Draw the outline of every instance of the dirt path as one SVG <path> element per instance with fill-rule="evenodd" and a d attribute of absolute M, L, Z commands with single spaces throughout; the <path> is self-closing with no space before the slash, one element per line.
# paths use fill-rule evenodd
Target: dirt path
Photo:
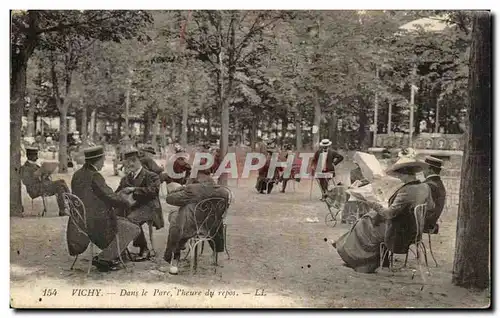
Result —
<path fill-rule="evenodd" d="M 58 217 L 55 197 L 48 200 L 49 216 L 41 217 L 11 218 L 11 305 L 17 307 L 267 307 L 486 307 L 490 301 L 487 292 L 473 292 L 450 285 L 454 245 L 456 212 L 446 212 L 443 218 L 439 235 L 433 238 L 434 251 L 441 267 L 430 269 L 431 274 L 423 291 L 421 279 L 418 275 L 412 280 L 411 269 L 393 274 L 384 271 L 376 274 L 359 274 L 343 266 L 340 258 L 331 245 L 325 243 L 324 238 L 335 239 L 349 229 L 339 223 L 335 228 L 329 228 L 323 222 L 327 209 L 319 199 L 319 190 L 314 185 L 313 200 L 309 199 L 309 180 L 296 185 L 295 192 L 290 184 L 288 193 L 283 194 L 276 191 L 269 195 L 259 195 L 254 188 L 254 180 L 240 180 L 237 188 L 235 182 L 230 183 L 235 195 L 235 201 L 228 212 L 228 247 L 231 260 L 222 252 L 219 257 L 220 266 L 215 275 L 207 251 L 200 259 L 199 270 L 194 276 L 190 275 L 188 261 L 181 264 L 181 275 L 173 276 L 159 271 L 165 264 L 162 258 L 167 235 L 167 228 L 154 232 L 155 248 L 159 255 L 155 262 L 127 263 L 128 269 L 109 273 L 99 273 L 94 268 L 89 277 L 84 276 L 88 265 L 88 252 L 75 266 L 78 270 L 69 271 L 73 259 L 67 253 L 65 234 L 67 217 Z M 102 295 L 85 297 L 71 294 L 78 288 L 100 288 Z M 119 180 L 108 171 L 104 172 L 109 184 L 115 188 Z M 42 295 L 44 288 L 57 289 L 57 296 Z M 307 217 L 318 217 L 320 223 L 305 223 Z M 23 202 L 30 215 L 31 203 L 26 197 Z M 165 215 L 173 209 L 162 200 Z M 35 211 L 41 207 L 41 200 L 35 200 Z M 263 289 L 266 296 L 256 296 L 256 290 L 261 294 Z M 410 256 L 410 267 L 416 263 Z M 126 290 L 129 296 L 119 296 Z"/>

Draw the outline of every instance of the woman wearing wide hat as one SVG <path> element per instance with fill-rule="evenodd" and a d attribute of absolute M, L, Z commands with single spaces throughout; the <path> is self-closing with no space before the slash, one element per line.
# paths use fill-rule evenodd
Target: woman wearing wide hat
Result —
<path fill-rule="evenodd" d="M 416 226 L 413 214 L 414 208 L 421 204 L 425 204 L 429 210 L 435 207 L 431 196 L 429 186 L 416 180 L 416 174 L 426 168 L 426 163 L 410 159 L 406 160 L 395 164 L 388 169 L 386 173 L 401 180 L 404 184 L 389 198 L 387 208 L 375 202 L 365 202 L 372 210 L 362 216 L 348 232 L 343 235 L 333 244 L 337 251 L 348 267 L 360 272 L 373 273 L 380 265 L 380 245 L 383 241 L 387 249 L 396 254 L 406 254 L 410 245 L 416 236 Z M 389 265 L 387 257 L 384 261 L 384 266 Z"/>

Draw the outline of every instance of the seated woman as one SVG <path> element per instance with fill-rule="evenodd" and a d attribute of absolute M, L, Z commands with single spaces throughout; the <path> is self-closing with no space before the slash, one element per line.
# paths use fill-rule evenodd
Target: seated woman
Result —
<path fill-rule="evenodd" d="M 346 224 L 348 220 L 352 220 L 354 215 L 356 218 L 362 216 L 368 212 L 368 207 L 365 202 L 357 200 L 354 198 L 347 195 L 347 201 L 344 206 L 342 213 L 342 218 L 341 223 Z M 350 171 L 350 176 L 351 186 L 361 187 L 369 184 L 369 181 L 364 178 L 362 171 L 358 163 L 355 162 L 356 168 Z"/>
<path fill-rule="evenodd" d="M 426 204 L 428 209 L 434 206 L 428 185 L 417 180 L 415 175 L 426 166 L 423 162 L 413 160 L 395 164 L 385 172 L 399 179 L 405 184 L 388 199 L 388 209 L 376 202 L 365 202 L 372 209 L 358 220 L 352 228 L 338 239 L 333 245 L 347 266 L 359 272 L 374 273 L 380 264 L 380 245 L 383 241 L 389 250 L 396 254 L 406 254 L 416 234 L 416 226 L 413 214 L 414 208 L 421 204 Z M 388 266 L 388 257 L 384 261 L 384 266 Z"/>

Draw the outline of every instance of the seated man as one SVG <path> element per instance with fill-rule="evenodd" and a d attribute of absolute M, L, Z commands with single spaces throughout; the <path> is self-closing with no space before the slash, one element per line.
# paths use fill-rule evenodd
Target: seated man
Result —
<path fill-rule="evenodd" d="M 424 233 L 437 234 L 439 231 L 439 226 L 437 222 L 441 215 L 443 211 L 445 205 L 446 195 L 446 190 L 440 176 L 443 161 L 437 158 L 429 156 L 425 159 L 425 163 L 429 166 L 423 170 L 425 179 L 424 183 L 428 184 L 430 188 L 432 197 L 435 204 L 435 209 L 429 209 L 426 214 L 426 218 L 424 228 Z"/>
<path fill-rule="evenodd" d="M 197 179 L 198 183 L 194 183 L 184 186 L 177 185 L 177 189 L 173 189 L 174 183 L 169 184 L 170 189 L 166 199 L 168 204 L 180 207 L 180 209 L 170 214 L 168 218 L 170 223 L 168 239 L 164 257 L 165 261 L 170 263 L 173 256 L 177 261 L 180 257 L 180 251 L 189 239 L 193 237 L 196 233 L 196 225 L 194 221 L 195 206 L 202 200 L 214 197 L 221 197 L 229 199 L 227 191 L 215 183 L 211 177 L 205 174 L 200 174 Z M 215 246 L 210 246 L 218 252 L 224 252 L 224 245 L 223 228 L 221 226 L 215 236 Z M 203 220 L 207 215 L 196 215 L 196 219 Z M 213 224 L 207 221 L 206 228 L 213 228 Z M 215 211 L 220 217 L 226 211 Z M 209 212 L 207 211 L 198 211 L 198 213 Z"/>
<path fill-rule="evenodd" d="M 258 176 L 256 186 L 257 191 L 263 195 L 265 190 L 268 195 L 272 191 L 274 184 L 279 181 L 279 174 L 283 167 L 276 167 L 274 174 L 272 178 L 268 178 L 268 174 L 270 166 L 271 158 L 274 151 L 275 150 L 269 149 L 266 151 L 268 152 L 266 162 L 264 166 L 258 170 Z"/>
<path fill-rule="evenodd" d="M 174 173 L 179 174 L 181 174 L 185 172 L 185 176 L 180 178 L 175 178 L 175 179 L 168 176 L 168 179 L 165 181 L 168 183 L 172 182 L 181 184 L 182 185 L 186 184 L 187 181 L 191 173 L 191 166 L 186 160 L 184 157 L 178 157 L 173 163 L 173 168 Z M 175 153 L 178 154 L 185 152 L 183 148 L 178 145 L 176 145 L 174 149 L 175 149 Z M 168 164 L 172 164 L 172 163 L 168 163 Z"/>
<path fill-rule="evenodd" d="M 159 176 L 155 173 L 143 168 L 139 158 L 139 154 L 137 150 L 130 150 L 124 154 L 125 164 L 127 175 L 122 178 L 116 192 L 123 191 L 131 196 L 136 203 L 125 211 L 121 215 L 140 227 L 140 234 L 134 241 L 133 245 L 140 248 L 138 257 L 133 261 L 142 261 L 148 259 L 152 256 L 151 252 L 148 248 L 147 243 L 142 227 L 143 223 L 152 222 L 156 229 L 160 229 L 164 227 L 164 221 L 159 198 L 159 191 L 160 183 Z"/>
<path fill-rule="evenodd" d="M 86 223 L 87 233 L 91 241 L 103 251 L 92 260 L 92 264 L 102 272 L 117 270 L 119 256 L 124 252 L 130 242 L 140 234 L 139 226 L 116 214 L 115 208 L 123 209 L 131 207 L 135 202 L 129 197 L 117 194 L 107 185 L 103 177 L 99 172 L 104 164 L 104 150 L 102 146 L 84 149 L 85 164 L 78 170 L 74 174 L 71 181 L 71 187 L 75 195 L 80 198 L 86 209 Z M 87 237 L 81 235 L 70 217 L 67 229 L 69 255 L 77 255 L 83 253 L 87 248 L 89 241 Z"/>
<path fill-rule="evenodd" d="M 43 175 L 39 165 L 35 162 L 38 160 L 38 148 L 30 147 L 26 147 L 27 160 L 21 168 L 20 172 L 22 181 L 25 186 L 29 196 L 33 199 L 43 195 L 48 196 L 56 195 L 59 211 L 59 216 L 63 216 L 67 215 L 69 211 L 66 210 L 62 194 L 70 191 L 65 181 L 61 180 L 51 181 L 48 175 Z"/>

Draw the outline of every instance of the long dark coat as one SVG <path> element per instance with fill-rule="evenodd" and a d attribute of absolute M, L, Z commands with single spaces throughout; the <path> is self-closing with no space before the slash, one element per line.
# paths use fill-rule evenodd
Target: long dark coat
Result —
<path fill-rule="evenodd" d="M 163 172 L 165 170 L 159 166 L 152 157 L 144 156 L 140 158 L 140 161 L 143 167 L 150 171 L 155 172 L 153 173 L 159 174 Z"/>
<path fill-rule="evenodd" d="M 117 230 L 117 217 L 114 208 L 126 208 L 128 205 L 125 199 L 114 192 L 106 183 L 102 175 L 92 166 L 86 163 L 79 170 L 74 173 L 71 182 L 72 193 L 79 197 L 85 206 L 87 222 L 87 230 L 91 240 L 101 249 L 106 248 L 115 237 Z M 70 217 L 67 230 L 69 255 L 77 255 L 86 250 L 88 242 L 78 240 L 83 236 L 77 234 L 78 232 Z"/>
<path fill-rule="evenodd" d="M 228 199 L 228 192 L 212 181 L 205 181 L 202 183 L 193 183 L 180 190 L 168 194 L 166 200 L 168 204 L 180 207 L 179 211 L 169 215 L 169 220 L 170 224 L 166 250 L 165 251 L 165 258 L 168 262 L 172 254 L 180 249 L 181 245 L 196 234 L 196 225 L 193 218 L 195 211 L 196 204 L 205 199 L 213 197 L 222 197 Z M 220 227 L 215 239 L 216 248 L 218 252 L 223 251 L 223 245 L 222 228 Z M 206 215 L 196 215 L 196 219 L 203 220 Z M 212 224 L 206 224 L 207 228 L 213 228 Z M 221 215 L 226 211 L 217 211 Z M 205 211 L 198 211 L 199 214 Z"/>
<path fill-rule="evenodd" d="M 326 162 L 326 168 L 321 172 L 329 172 L 333 174 L 334 177 L 335 175 L 335 166 L 341 162 L 343 161 L 344 157 L 337 152 L 331 149 L 328 149 L 327 153 Z M 319 160 L 319 156 L 322 151 L 321 150 L 317 150 L 314 155 L 312 162 L 313 171 L 314 170 L 315 170 Z"/>
<path fill-rule="evenodd" d="M 443 211 L 445 204 L 446 194 L 446 190 L 440 176 L 436 175 L 429 177 L 424 181 L 430 188 L 432 198 L 435 204 L 435 208 L 427 210 L 425 225 L 423 230 L 427 232 L 433 229 L 441 215 Z"/>
<path fill-rule="evenodd" d="M 132 173 L 122 178 L 116 192 L 118 192 L 127 187 L 134 187 L 136 188 L 133 194 L 133 199 L 137 202 L 128 210 L 140 209 L 142 214 L 144 214 L 144 220 L 153 220 L 153 225 L 158 229 L 164 228 L 164 220 L 159 198 L 159 194 L 160 180 L 158 174 L 143 168 L 136 178 L 134 179 Z M 126 216 L 126 212 L 125 214 L 122 216 Z"/>
<path fill-rule="evenodd" d="M 44 191 L 43 191 L 45 184 L 49 184 L 52 182 L 46 176 L 43 180 L 39 177 L 35 176 L 35 172 L 39 170 L 40 166 L 36 164 L 26 161 L 24 165 L 21 168 L 21 178 L 23 183 L 26 187 L 29 196 L 34 199 L 42 195 Z"/>

